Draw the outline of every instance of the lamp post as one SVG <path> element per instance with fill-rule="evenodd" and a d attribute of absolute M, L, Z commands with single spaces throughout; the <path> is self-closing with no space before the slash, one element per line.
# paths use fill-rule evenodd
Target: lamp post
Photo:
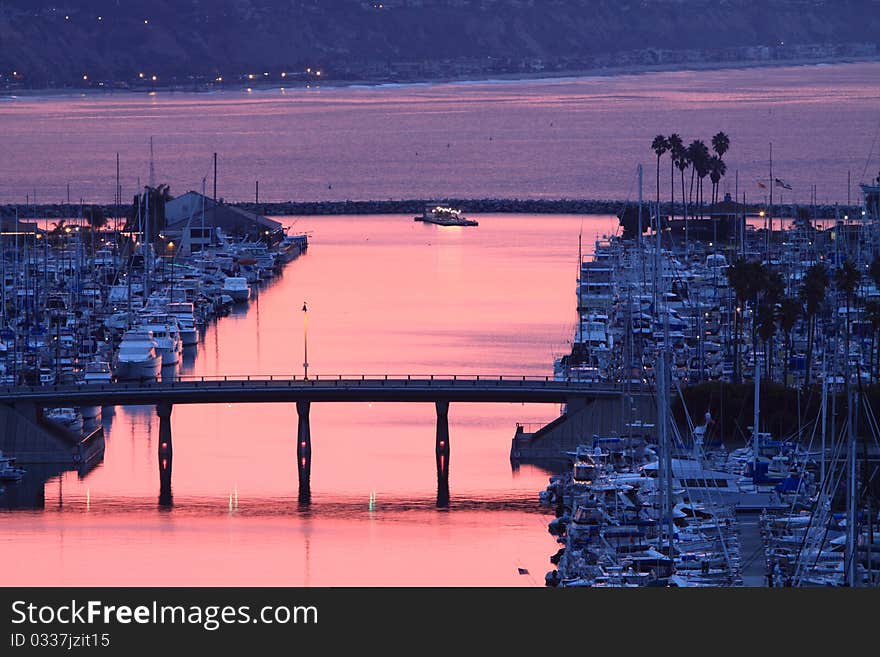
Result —
<path fill-rule="evenodd" d="M 307 381 L 308 377 L 307 335 L 307 306 L 305 300 L 302 307 L 304 322 L 304 364 L 303 362 L 304 370 L 304 377 Z"/>

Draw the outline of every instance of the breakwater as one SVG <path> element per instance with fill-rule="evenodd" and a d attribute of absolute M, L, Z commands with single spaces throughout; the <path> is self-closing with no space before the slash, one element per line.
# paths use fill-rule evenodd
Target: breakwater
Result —
<path fill-rule="evenodd" d="M 267 216 L 373 215 L 378 214 L 421 214 L 427 204 L 440 204 L 453 206 L 467 213 L 571 214 L 618 215 L 627 204 L 634 204 L 632 200 L 561 199 L 474 199 L 440 198 L 436 199 L 411 199 L 323 201 L 249 202 L 233 202 L 229 205 Z M 0 217 L 14 217 L 17 213 L 20 219 L 35 218 L 67 218 L 80 216 L 80 204 L 0 205 Z M 799 208 L 805 208 L 809 216 L 819 219 L 831 219 L 848 215 L 852 216 L 861 211 L 858 206 L 814 205 L 774 205 L 772 214 L 777 217 L 796 217 Z M 98 209 L 107 217 L 124 217 L 131 214 L 131 205 L 89 204 L 85 208 Z M 761 204 L 747 204 L 744 211 L 748 214 L 756 214 L 768 206 Z M 661 213 L 672 213 L 673 207 L 668 203 L 661 203 Z M 682 216 L 685 207 L 677 202 L 673 210 L 677 216 Z M 689 208 L 690 214 L 695 214 L 696 208 Z"/>

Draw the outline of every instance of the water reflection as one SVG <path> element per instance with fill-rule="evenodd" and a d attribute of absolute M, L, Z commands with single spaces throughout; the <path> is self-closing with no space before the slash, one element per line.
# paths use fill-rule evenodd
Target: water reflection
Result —
<path fill-rule="evenodd" d="M 0 508 L 7 510 L 39 510 L 47 508 L 46 493 L 46 484 L 56 478 L 59 484 L 57 497 L 54 506 L 58 511 L 64 507 L 63 488 L 61 483 L 65 472 L 76 471 L 79 480 L 83 480 L 103 462 L 103 455 L 87 463 L 78 465 L 52 464 L 26 464 L 26 475 L 18 483 L 8 483 L 0 486 Z"/>

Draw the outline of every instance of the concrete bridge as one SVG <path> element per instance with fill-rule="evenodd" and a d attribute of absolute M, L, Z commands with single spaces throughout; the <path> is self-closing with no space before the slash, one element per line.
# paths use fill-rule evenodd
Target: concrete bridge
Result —
<path fill-rule="evenodd" d="M 300 501 L 308 502 L 310 495 L 311 436 L 309 414 L 311 402 L 426 402 L 435 404 L 437 417 L 435 448 L 438 478 L 438 505 L 445 506 L 448 502 L 448 476 L 450 449 L 448 418 L 449 403 L 454 402 L 521 403 L 544 403 L 565 404 L 570 408 L 582 408 L 591 401 L 620 398 L 625 392 L 623 387 L 579 381 L 557 381 L 550 377 L 457 375 L 413 375 L 303 376 L 251 375 L 247 376 L 181 376 L 169 381 L 128 382 L 76 385 L 20 386 L 0 388 L 0 402 L 33 421 L 39 421 L 43 408 L 64 406 L 121 405 L 155 405 L 160 422 L 159 441 L 160 482 L 170 496 L 170 477 L 173 447 L 171 425 L 172 408 L 176 404 L 232 403 L 295 403 L 298 415 L 297 456 Z"/>

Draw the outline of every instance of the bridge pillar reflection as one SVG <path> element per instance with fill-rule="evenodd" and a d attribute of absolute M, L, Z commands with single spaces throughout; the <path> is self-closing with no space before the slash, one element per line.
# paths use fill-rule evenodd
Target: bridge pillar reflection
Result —
<path fill-rule="evenodd" d="M 297 401 L 296 406 L 298 417 L 297 454 L 297 462 L 299 485 L 299 503 L 306 504 L 310 503 L 310 479 L 311 449 L 310 426 L 309 419 L 310 401 Z"/>
<path fill-rule="evenodd" d="M 448 418 L 449 402 L 444 400 L 435 402 L 437 417 L 435 448 L 437 475 L 437 506 L 442 509 L 449 506 L 449 485 L 448 481 L 450 448 Z"/>
<path fill-rule="evenodd" d="M 169 508 L 173 505 L 171 487 L 173 447 L 171 424 L 172 403 L 161 402 L 155 406 L 159 420 L 159 439 L 158 456 L 160 483 L 159 508 Z"/>

